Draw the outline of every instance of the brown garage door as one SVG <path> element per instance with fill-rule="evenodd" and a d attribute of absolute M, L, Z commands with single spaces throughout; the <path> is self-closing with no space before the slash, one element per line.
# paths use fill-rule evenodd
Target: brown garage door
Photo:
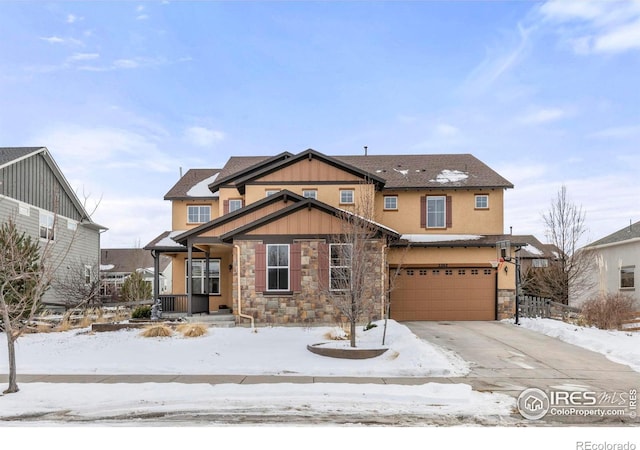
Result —
<path fill-rule="evenodd" d="M 391 293 L 391 317 L 396 320 L 495 320 L 496 290 L 495 270 L 488 268 L 429 268 L 411 267 L 402 269 L 396 279 L 394 288 Z"/>

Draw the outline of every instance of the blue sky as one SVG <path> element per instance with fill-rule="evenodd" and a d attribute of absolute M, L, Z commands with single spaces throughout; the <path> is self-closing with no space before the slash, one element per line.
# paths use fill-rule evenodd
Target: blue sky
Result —
<path fill-rule="evenodd" d="M 266 155 L 312 148 L 327 154 L 361 154 L 364 145 L 374 154 L 473 153 L 517 186 L 506 193 L 505 230 L 546 238 L 541 215 L 564 183 L 571 201 L 585 208 L 590 242 L 640 219 L 640 87 L 640 1 L 396 1 L 164 2 L 0 1 L 0 146 L 46 145 L 81 198 L 88 198 L 89 209 L 100 201 L 93 219 L 111 229 L 103 235 L 103 248 L 144 245 L 170 226 L 170 204 L 161 199 L 179 177 L 180 168 L 221 167 L 230 155 Z"/>

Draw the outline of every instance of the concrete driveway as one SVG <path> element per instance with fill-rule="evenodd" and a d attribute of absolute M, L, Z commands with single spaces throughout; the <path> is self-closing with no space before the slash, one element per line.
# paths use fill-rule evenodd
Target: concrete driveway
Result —
<path fill-rule="evenodd" d="M 471 384 L 475 390 L 499 392 L 517 397 L 527 388 L 539 388 L 546 392 L 553 390 L 607 393 L 628 393 L 632 390 L 640 391 L 640 374 L 627 366 L 612 362 L 602 355 L 505 322 L 402 322 L 419 337 L 456 353 L 471 365 L 471 373 L 459 381 Z M 577 420 L 573 417 L 560 422 Z M 628 418 L 624 422 L 637 422 Z"/>

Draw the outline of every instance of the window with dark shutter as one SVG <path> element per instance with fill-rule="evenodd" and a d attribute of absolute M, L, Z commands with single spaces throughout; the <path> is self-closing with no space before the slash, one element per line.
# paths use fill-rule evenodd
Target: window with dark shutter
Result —
<path fill-rule="evenodd" d="M 301 244 L 292 244 L 290 247 L 290 289 L 295 292 L 300 292 L 301 288 Z"/>
<path fill-rule="evenodd" d="M 255 286 L 256 292 L 264 292 L 266 289 L 266 244 L 258 244 L 255 248 Z"/>

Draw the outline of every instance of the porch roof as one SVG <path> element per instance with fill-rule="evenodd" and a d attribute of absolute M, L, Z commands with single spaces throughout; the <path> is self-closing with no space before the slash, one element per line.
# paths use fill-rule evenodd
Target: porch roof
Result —
<path fill-rule="evenodd" d="M 400 240 L 392 246 L 430 247 L 495 247 L 498 241 L 510 240 L 513 247 L 521 247 L 529 245 L 521 239 L 513 239 L 517 236 L 509 235 L 470 235 L 448 234 L 405 234 L 400 236 Z"/>

